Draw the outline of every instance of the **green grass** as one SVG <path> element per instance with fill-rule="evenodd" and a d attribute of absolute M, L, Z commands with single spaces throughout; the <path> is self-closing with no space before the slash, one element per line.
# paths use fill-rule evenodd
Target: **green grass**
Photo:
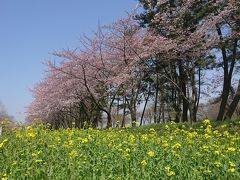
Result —
<path fill-rule="evenodd" d="M 179 124 L 172 123 L 161 125 L 154 124 L 135 128 L 112 129 L 106 130 L 82 130 L 72 129 L 51 130 L 41 125 L 37 127 L 29 127 L 23 130 L 16 129 L 11 132 L 6 133 L 0 137 L 0 179 L 115 179 L 195 179 L 240 179 L 240 121 L 212 122 L 206 120 L 200 123 L 192 124 L 185 123 Z"/>

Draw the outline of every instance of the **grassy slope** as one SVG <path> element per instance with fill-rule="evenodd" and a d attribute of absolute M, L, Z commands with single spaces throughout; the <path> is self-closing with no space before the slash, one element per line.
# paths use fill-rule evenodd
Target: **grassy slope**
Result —
<path fill-rule="evenodd" d="M 216 122 L 212 122 L 206 121 L 193 124 L 184 123 L 178 124 L 171 123 L 162 125 L 153 124 L 136 128 L 113 129 L 107 130 L 64 130 L 52 131 L 42 126 L 36 127 L 30 127 L 24 130 L 16 130 L 0 137 L 0 178 L 17 179 L 160 179 L 240 179 L 240 121 L 236 121 Z"/>

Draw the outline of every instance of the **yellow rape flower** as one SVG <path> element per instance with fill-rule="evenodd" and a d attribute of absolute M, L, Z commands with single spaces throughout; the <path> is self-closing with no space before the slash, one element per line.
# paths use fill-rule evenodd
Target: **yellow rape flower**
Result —
<path fill-rule="evenodd" d="M 41 150 L 34 153 L 32 153 L 32 157 L 36 157 L 43 152 L 41 151 Z"/>
<path fill-rule="evenodd" d="M 199 152 L 198 151 L 195 155 L 200 157 L 201 156 L 203 155 Z"/>
<path fill-rule="evenodd" d="M 227 149 L 227 152 L 235 152 L 236 150 L 236 148 L 230 147 Z"/>
<path fill-rule="evenodd" d="M 215 135 L 218 137 L 222 136 L 221 135 L 221 134 L 218 130 L 214 130 L 213 133 Z"/>
<path fill-rule="evenodd" d="M 27 137 L 31 138 L 35 138 L 36 136 L 37 135 L 33 132 L 28 132 L 27 135 Z"/>
<path fill-rule="evenodd" d="M 22 138 L 23 137 L 20 133 L 16 133 L 16 138 Z"/>
<path fill-rule="evenodd" d="M 215 149 L 214 154 L 219 155 L 220 155 L 220 151 L 216 150 Z"/>
<path fill-rule="evenodd" d="M 42 159 L 39 159 L 35 160 L 35 163 L 42 163 L 44 161 Z"/>
<path fill-rule="evenodd" d="M 219 126 L 223 129 L 227 127 L 225 123 L 224 125 Z"/>
<path fill-rule="evenodd" d="M 218 161 L 214 162 L 214 164 L 216 167 L 220 167 L 221 165 L 222 164 Z"/>
<path fill-rule="evenodd" d="M 129 142 L 132 143 L 135 141 L 135 136 L 132 134 L 131 134 L 128 139 Z"/>
<path fill-rule="evenodd" d="M 197 133 L 195 132 L 190 133 L 192 132 L 188 132 L 188 134 L 187 134 L 189 138 L 193 138 L 197 136 Z"/>
<path fill-rule="evenodd" d="M 4 139 L 2 143 L 4 143 L 8 142 L 8 138 Z"/>
<path fill-rule="evenodd" d="M 235 167 L 236 166 L 235 163 L 230 161 L 229 164 L 230 167 Z"/>
<path fill-rule="evenodd" d="M 230 135 L 228 131 L 224 131 L 223 135 L 225 136 L 223 137 L 229 137 L 229 135 Z"/>
<path fill-rule="evenodd" d="M 69 146 L 71 146 L 75 143 L 74 142 L 73 140 L 69 140 L 68 143 Z"/>
<path fill-rule="evenodd" d="M 88 128 L 89 131 L 93 131 L 93 128 L 91 127 Z"/>
<path fill-rule="evenodd" d="M 175 176 L 176 175 L 174 171 L 169 171 L 168 173 L 167 171 L 167 176 Z"/>
<path fill-rule="evenodd" d="M 145 160 L 141 161 L 141 165 L 144 166 L 148 165 L 147 164 L 147 162 L 148 161 Z"/>
<path fill-rule="evenodd" d="M 3 148 L 4 144 L 7 142 L 8 142 L 8 138 L 6 138 L 6 140 L 5 138 L 1 144 L 0 142 L 0 149 Z"/>
<path fill-rule="evenodd" d="M 235 168 L 234 167 L 230 167 L 228 170 L 228 172 L 233 173 L 235 172 Z"/>
<path fill-rule="evenodd" d="M 211 134 L 212 132 L 212 126 L 210 124 L 206 126 L 208 127 L 205 129 L 205 131 L 207 134 Z"/>
<path fill-rule="evenodd" d="M 207 151 L 209 151 L 209 147 L 205 145 L 203 145 L 202 148 L 202 150 Z"/>
<path fill-rule="evenodd" d="M 165 130 L 169 130 L 171 128 L 167 125 L 165 125 Z"/>
<path fill-rule="evenodd" d="M 17 163 L 17 161 L 13 161 L 12 166 L 15 166 Z"/>
<path fill-rule="evenodd" d="M 77 151 L 73 150 L 69 153 L 69 157 L 72 159 L 78 156 L 78 155 Z"/>
<path fill-rule="evenodd" d="M 206 119 L 202 121 L 203 124 L 207 126 L 208 125 L 210 124 L 210 120 L 208 119 Z"/>
<path fill-rule="evenodd" d="M 148 138 L 147 134 L 145 134 L 141 135 L 142 142 L 143 141 L 144 141 L 148 139 Z"/>
<path fill-rule="evenodd" d="M 150 128 L 149 131 L 151 133 L 155 133 L 155 129 L 154 128 Z"/>
<path fill-rule="evenodd" d="M 176 143 L 175 146 L 174 144 L 172 148 L 174 149 L 178 149 L 182 147 L 183 146 L 179 143 Z"/>
<path fill-rule="evenodd" d="M 162 145 L 163 148 L 166 148 L 170 145 L 168 143 L 164 142 Z"/>
<path fill-rule="evenodd" d="M 170 171 L 170 167 L 168 166 L 166 166 L 165 169 L 166 171 Z"/>
<path fill-rule="evenodd" d="M 169 166 L 167 166 L 166 165 L 165 170 L 167 174 L 167 176 L 171 177 L 169 176 L 175 176 L 176 175 L 174 171 L 173 172 Z"/>
<path fill-rule="evenodd" d="M 208 134 L 204 134 L 205 139 L 208 139 L 212 137 Z"/>
<path fill-rule="evenodd" d="M 154 151 L 150 151 L 147 153 L 149 157 L 155 157 L 156 155 Z"/>
<path fill-rule="evenodd" d="M 210 174 L 212 171 L 208 169 L 207 169 L 203 171 L 205 174 Z"/>
<path fill-rule="evenodd" d="M 126 148 L 125 152 L 128 153 L 131 151 L 129 148 Z"/>
<path fill-rule="evenodd" d="M 82 141 L 82 143 L 88 143 L 89 141 L 89 139 L 87 138 L 83 138 Z"/>
<path fill-rule="evenodd" d="M 129 160 L 130 159 L 130 155 L 131 154 L 127 153 L 125 154 L 125 158 Z"/>

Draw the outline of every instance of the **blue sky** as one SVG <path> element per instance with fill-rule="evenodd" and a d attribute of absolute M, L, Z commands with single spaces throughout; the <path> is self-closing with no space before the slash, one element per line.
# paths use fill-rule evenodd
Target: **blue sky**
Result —
<path fill-rule="evenodd" d="M 0 100 L 4 105 L 9 114 L 14 116 L 16 120 L 24 120 L 25 107 L 33 100 L 29 89 L 42 79 L 44 75 L 45 65 L 42 63 L 53 58 L 50 53 L 56 50 L 61 50 L 65 48 L 77 48 L 80 44 L 78 39 L 83 33 L 88 34 L 97 29 L 98 21 L 102 24 L 108 24 L 119 18 L 126 16 L 126 12 L 131 11 L 137 4 L 137 0 L 1 0 L 0 3 Z"/>

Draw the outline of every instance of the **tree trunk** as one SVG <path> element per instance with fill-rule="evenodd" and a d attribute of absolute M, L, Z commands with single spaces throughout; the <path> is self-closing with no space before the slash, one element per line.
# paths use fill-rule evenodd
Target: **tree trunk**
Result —
<path fill-rule="evenodd" d="M 136 127 L 136 120 L 137 122 L 136 115 L 136 108 L 134 107 L 132 107 L 128 110 L 130 110 L 131 119 L 132 123 L 132 127 Z"/>
<path fill-rule="evenodd" d="M 218 115 L 216 120 L 220 121 L 223 120 L 224 114 L 225 114 L 225 110 L 227 103 L 228 98 L 230 90 L 231 80 L 227 77 L 229 76 L 225 77 L 224 78 L 223 90 L 221 98 L 221 102 Z"/>
<path fill-rule="evenodd" d="M 183 102 L 182 117 L 182 122 L 187 122 L 188 120 L 188 102 L 186 98 L 187 97 L 186 86 L 186 79 L 185 74 L 182 63 L 183 62 L 179 61 L 179 71 L 180 85 L 182 93 L 181 98 L 182 96 Z"/>
<path fill-rule="evenodd" d="M 198 81 L 199 79 L 198 84 L 198 91 L 197 95 L 196 110 L 196 114 L 195 112 L 196 116 L 196 122 L 197 120 L 197 113 L 199 106 L 200 99 L 201 93 L 201 69 L 199 66 L 198 73 Z"/>
<path fill-rule="evenodd" d="M 156 87 L 155 97 L 154 102 L 154 123 L 157 123 L 157 117 L 158 119 L 157 112 L 157 106 L 158 100 L 159 86 L 158 74 L 157 73 Z"/>
<path fill-rule="evenodd" d="M 223 120 L 227 103 L 228 98 L 229 96 L 231 85 L 232 76 L 233 70 L 235 63 L 237 49 L 237 45 L 238 41 L 236 38 L 234 42 L 233 54 L 232 61 L 230 67 L 231 68 L 229 68 L 226 48 L 224 44 L 222 48 L 221 48 L 223 60 L 224 76 L 223 90 L 221 98 L 222 99 L 221 102 L 217 119 L 219 121 Z M 221 40 L 222 40 L 222 33 L 220 28 L 217 29 L 218 35 L 219 35 Z"/>
<path fill-rule="evenodd" d="M 108 128 L 112 127 L 112 123 L 111 114 L 107 112 L 106 111 L 107 115 L 107 128 Z"/>
<path fill-rule="evenodd" d="M 179 96 L 178 90 L 176 86 L 177 85 L 173 85 L 173 95 L 172 99 L 173 103 L 173 107 L 175 112 L 174 111 L 175 115 L 175 119 L 174 119 L 176 123 L 180 122 L 181 114 L 181 110 L 180 105 L 181 107 L 179 100 L 178 96 Z M 178 84 L 179 80 L 178 74 L 177 73 L 176 64 L 174 64 L 176 63 L 172 64 L 171 69 L 169 70 L 171 70 L 173 75 L 172 76 L 175 83 Z"/>
<path fill-rule="evenodd" d="M 190 101 L 189 106 L 191 122 L 196 122 L 197 117 L 198 105 L 199 101 L 200 85 L 201 84 L 199 83 L 199 87 L 197 90 L 196 84 L 195 73 L 195 69 L 193 66 L 192 69 L 190 76 L 191 76 L 191 81 L 192 95 L 193 96 L 189 97 L 189 103 Z M 199 76 L 200 70 L 200 68 L 198 74 L 199 82 L 200 82 L 200 74 Z"/>
<path fill-rule="evenodd" d="M 158 116 L 157 123 L 160 123 L 165 121 L 165 117 L 164 110 L 165 112 L 164 103 L 164 91 L 163 84 L 160 84 L 160 85 L 159 89 L 160 87 L 159 93 L 160 91 L 159 101 L 160 105 L 159 103 L 159 107 Z"/>
<path fill-rule="evenodd" d="M 125 126 L 125 122 L 126 110 L 126 98 L 124 95 L 123 102 L 123 115 L 121 127 L 124 127 Z"/>
<path fill-rule="evenodd" d="M 117 119 L 116 117 L 117 123 L 117 128 L 119 125 L 119 121 L 120 123 L 119 116 L 119 111 L 120 107 L 119 109 L 120 104 L 119 106 L 120 102 L 120 99 L 118 95 L 117 102 Z"/>
<path fill-rule="evenodd" d="M 149 90 L 147 96 L 145 100 L 145 102 L 142 114 L 141 116 L 140 125 L 141 126 L 143 122 L 143 119 L 146 107 L 150 96 L 150 87 L 149 85 Z"/>
<path fill-rule="evenodd" d="M 161 103 L 160 108 L 162 110 L 160 110 L 162 118 L 162 123 L 163 123 L 167 122 L 165 120 L 165 107 L 164 103 Z M 160 121 L 161 117 L 160 119 L 159 117 L 159 123 Z M 160 117 L 160 114 L 159 115 Z"/>
<path fill-rule="evenodd" d="M 239 82 L 237 90 L 232 102 L 231 103 L 227 112 L 224 118 L 225 120 L 227 119 L 231 119 L 233 114 L 235 111 L 240 100 L 240 79 Z"/>

